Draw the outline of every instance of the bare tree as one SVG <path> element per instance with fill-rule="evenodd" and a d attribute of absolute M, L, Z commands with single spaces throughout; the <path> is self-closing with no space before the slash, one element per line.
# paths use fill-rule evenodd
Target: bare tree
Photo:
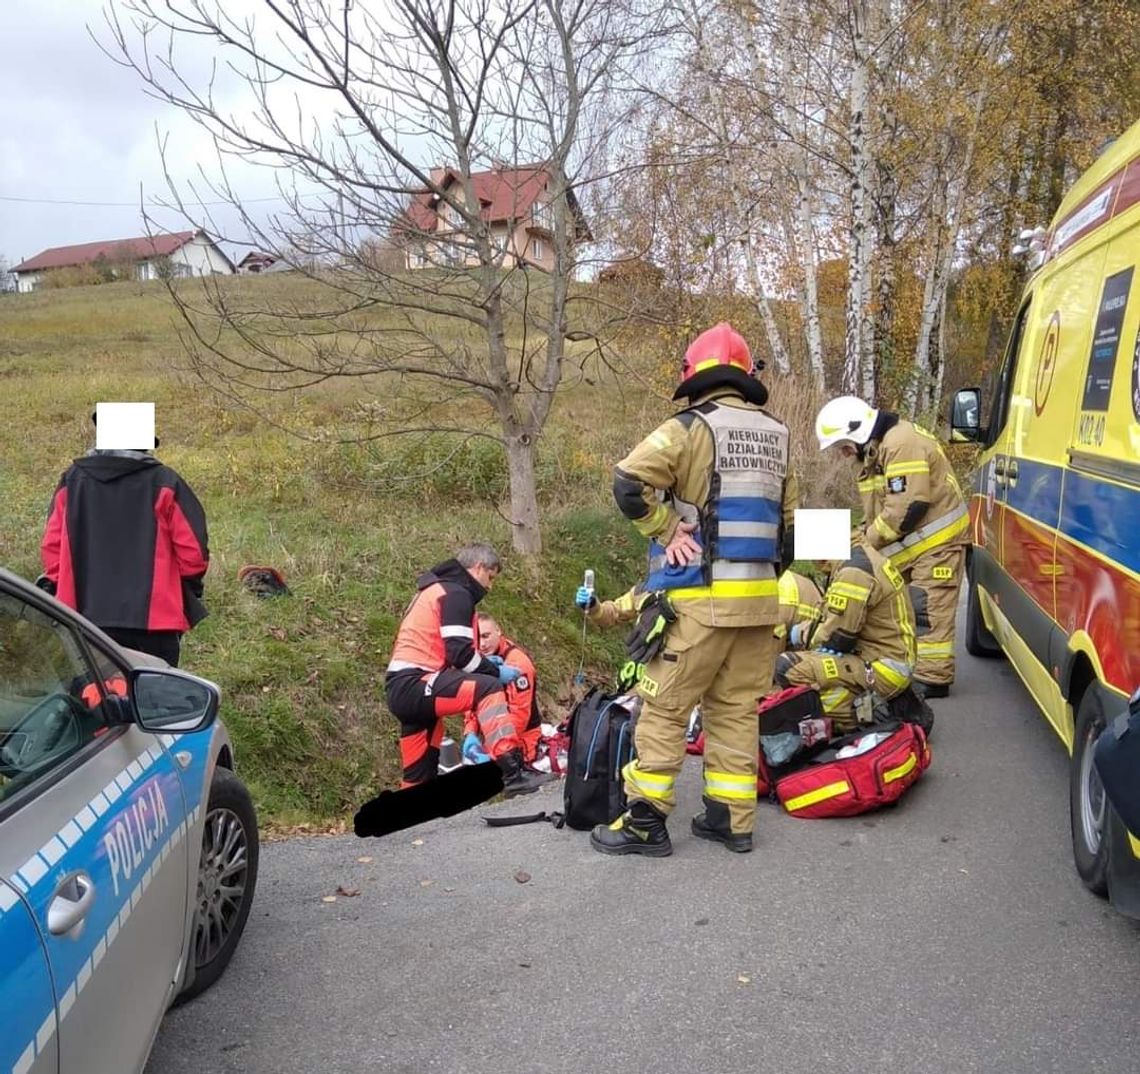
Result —
<path fill-rule="evenodd" d="M 340 379 L 363 380 L 375 400 L 339 438 L 369 441 L 404 433 L 443 432 L 492 439 L 505 449 L 514 548 L 530 555 L 541 550 L 535 453 L 576 339 L 598 341 L 572 285 L 590 234 L 578 202 L 598 155 L 631 109 L 629 69 L 652 46 L 662 16 L 643 0 L 382 0 L 257 0 L 251 14 L 239 16 L 217 0 L 110 0 L 108 53 L 138 71 L 150 93 L 192 115 L 214 138 L 220 166 L 212 187 L 237 209 L 253 243 L 313 280 L 304 297 L 274 301 L 207 282 L 199 298 L 185 286 L 170 287 L 187 326 L 183 335 L 195 369 L 216 391 L 256 410 L 258 393 L 289 391 Z M 263 220 L 250 211 L 231 184 L 225 163 L 237 157 L 274 167 L 286 209 Z M 204 48 L 214 53 L 207 73 L 195 78 Z"/>

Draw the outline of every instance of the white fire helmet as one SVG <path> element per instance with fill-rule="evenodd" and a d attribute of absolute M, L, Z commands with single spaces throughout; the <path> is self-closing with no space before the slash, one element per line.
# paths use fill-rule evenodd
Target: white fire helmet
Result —
<path fill-rule="evenodd" d="M 831 400 L 823 406 L 817 415 L 815 429 L 821 452 L 842 441 L 850 441 L 861 446 L 868 442 L 879 413 L 860 398 L 852 396 L 842 396 Z"/>

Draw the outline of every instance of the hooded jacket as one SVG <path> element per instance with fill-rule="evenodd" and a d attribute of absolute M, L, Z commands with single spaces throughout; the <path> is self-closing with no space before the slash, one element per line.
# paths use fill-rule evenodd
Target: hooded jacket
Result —
<path fill-rule="evenodd" d="M 417 592 L 400 623 L 387 673 L 391 675 L 403 672 L 434 673 L 449 667 L 468 673 L 497 676 L 498 670 L 494 663 L 482 656 L 477 647 L 476 605 L 486 594 L 486 590 L 456 559 L 450 559 L 421 574 L 416 580 Z"/>
<path fill-rule="evenodd" d="M 56 598 L 102 628 L 185 632 L 207 614 L 199 599 L 209 559 L 206 519 L 201 503 L 180 476 L 148 453 L 131 451 L 96 451 L 75 460 L 61 478 L 51 504 L 40 550 L 45 574 L 54 585 Z"/>

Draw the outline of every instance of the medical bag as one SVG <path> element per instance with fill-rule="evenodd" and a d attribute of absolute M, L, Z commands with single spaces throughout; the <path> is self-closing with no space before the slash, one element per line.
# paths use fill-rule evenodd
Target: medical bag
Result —
<path fill-rule="evenodd" d="M 604 692 L 600 687 L 592 687 L 569 715 L 565 727 L 570 741 L 564 783 L 564 816 L 566 825 L 577 830 L 589 830 L 600 824 L 607 824 L 617 818 L 627 807 L 622 770 L 635 756 L 633 741 L 635 698 L 631 695 L 616 696 Z"/>
<path fill-rule="evenodd" d="M 895 802 L 915 783 L 930 764 L 931 752 L 922 728 L 914 723 L 873 725 L 837 739 L 786 774 L 774 774 L 771 778 L 772 793 L 791 815 L 810 819 L 859 815 Z M 761 775 L 766 775 L 761 757 Z"/>

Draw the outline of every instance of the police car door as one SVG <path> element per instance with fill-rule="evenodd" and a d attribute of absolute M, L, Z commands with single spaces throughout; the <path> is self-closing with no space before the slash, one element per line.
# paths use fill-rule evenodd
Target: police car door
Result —
<path fill-rule="evenodd" d="M 0 950 L 3 954 L 3 970 L 0 974 L 0 1009 L 4 1014 L 4 1031 L 0 1033 L 0 1071 L 23 1074 L 55 1074 L 58 1068 L 55 1003 L 45 947 L 28 906 L 12 886 L 0 879 Z"/>
<path fill-rule="evenodd" d="M 101 700 L 101 684 L 120 670 L 94 655 L 78 626 L 63 618 L 54 605 L 0 587 L 0 847 L 0 873 L 26 902 L 42 937 L 54 984 L 54 1012 L 43 989 L 29 991 L 21 1001 L 27 1008 L 16 1021 L 27 1039 L 14 1041 L 16 1056 L 25 1056 L 34 1036 L 35 1054 L 47 1054 L 57 1036 L 60 1069 L 68 1074 L 124 1074 L 141 1069 L 167 1003 L 183 949 L 188 870 L 182 799 L 174 764 L 156 739 L 133 724 L 111 722 L 110 707 Z M 5 1033 L 13 1031 L 6 1016 Z"/>

